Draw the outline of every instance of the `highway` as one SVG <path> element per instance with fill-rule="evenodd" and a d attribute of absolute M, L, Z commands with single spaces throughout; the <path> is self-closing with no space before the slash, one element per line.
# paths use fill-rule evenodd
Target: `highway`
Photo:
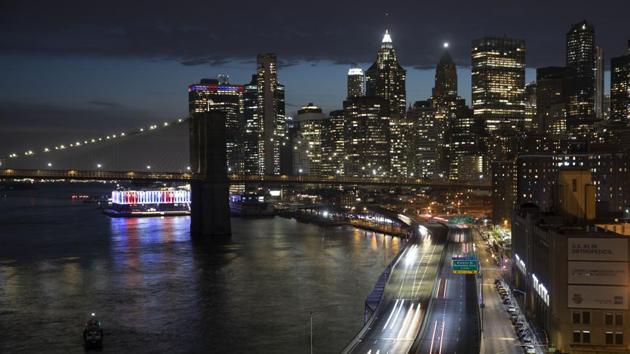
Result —
<path fill-rule="evenodd" d="M 476 291 L 475 275 L 460 275 L 452 273 L 450 263 L 451 257 L 455 254 L 466 254 L 474 251 L 470 228 L 450 227 L 448 235 L 449 241 L 446 248 L 443 262 L 440 267 L 438 280 L 432 294 L 431 303 L 427 311 L 424 323 L 418 339 L 414 344 L 412 352 L 425 354 L 470 353 L 479 353 L 479 332 L 478 305 Z"/>
<path fill-rule="evenodd" d="M 383 298 L 376 312 L 368 322 L 362 331 L 343 352 L 346 353 L 378 354 L 395 353 L 408 353 L 416 337 L 426 311 L 441 258 L 445 242 L 443 227 L 431 228 L 431 232 L 422 234 L 418 231 L 396 262 L 392 269 L 391 274 L 385 289 Z"/>

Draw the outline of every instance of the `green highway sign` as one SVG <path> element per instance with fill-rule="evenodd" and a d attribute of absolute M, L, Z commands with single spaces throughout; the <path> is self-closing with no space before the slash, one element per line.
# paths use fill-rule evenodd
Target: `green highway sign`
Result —
<path fill-rule="evenodd" d="M 452 258 L 452 272 L 455 274 L 477 274 L 479 271 L 479 263 L 477 259 Z"/>

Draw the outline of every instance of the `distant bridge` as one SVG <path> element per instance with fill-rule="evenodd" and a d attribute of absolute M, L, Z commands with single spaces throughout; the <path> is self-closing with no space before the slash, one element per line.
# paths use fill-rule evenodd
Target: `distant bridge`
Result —
<path fill-rule="evenodd" d="M 371 177 L 325 176 L 289 176 L 229 175 L 228 178 L 230 183 L 245 183 L 270 185 L 299 184 L 349 185 L 423 187 L 446 189 L 452 188 L 463 189 L 490 190 L 491 186 L 485 183 L 475 183 L 440 181 L 417 178 Z M 163 172 L 141 171 L 112 171 L 90 170 L 63 170 L 41 169 L 17 169 L 7 168 L 0 170 L 0 179 L 20 179 L 57 180 L 61 179 L 76 180 L 128 180 L 151 181 L 168 181 L 183 182 L 195 180 L 203 180 L 205 176 L 188 172 Z"/>

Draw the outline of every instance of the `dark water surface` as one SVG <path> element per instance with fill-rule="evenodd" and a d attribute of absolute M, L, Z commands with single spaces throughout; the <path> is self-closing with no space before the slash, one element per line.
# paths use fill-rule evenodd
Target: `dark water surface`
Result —
<path fill-rule="evenodd" d="M 83 353 L 80 339 L 83 324 L 90 312 L 96 312 L 105 325 L 105 352 L 128 353 L 132 352 L 167 353 L 199 352 L 212 353 L 307 353 L 309 349 L 309 312 L 313 311 L 314 353 L 338 353 L 361 327 L 363 315 L 363 301 L 385 266 L 398 251 L 401 242 L 397 239 L 348 227 L 325 228 L 281 218 L 257 219 L 232 219 L 233 236 L 229 243 L 215 246 L 191 244 L 188 217 L 112 219 L 100 213 L 94 205 L 71 201 L 69 197 L 75 191 L 107 191 L 111 186 L 79 184 L 42 185 L 37 190 L 0 192 L 0 353 Z"/>

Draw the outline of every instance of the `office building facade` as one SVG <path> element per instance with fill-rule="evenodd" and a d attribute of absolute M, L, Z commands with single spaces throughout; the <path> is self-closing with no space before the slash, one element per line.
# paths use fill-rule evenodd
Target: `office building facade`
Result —
<path fill-rule="evenodd" d="M 347 98 L 354 97 L 360 97 L 365 95 L 365 76 L 363 70 L 360 68 L 354 67 L 350 68 L 347 74 Z"/>
<path fill-rule="evenodd" d="M 257 56 L 257 70 L 256 81 L 258 98 L 257 106 L 262 117 L 262 146 L 263 174 L 268 175 L 279 175 L 281 171 L 281 163 L 280 159 L 282 144 L 287 142 L 285 108 L 285 99 L 284 86 L 278 83 L 277 66 L 277 58 L 275 54 L 271 53 L 262 53 Z"/>
<path fill-rule="evenodd" d="M 567 90 L 566 94 L 567 104 L 567 120 L 568 126 L 571 130 L 578 129 L 587 129 L 595 121 L 595 69 L 596 61 L 595 34 L 593 26 L 586 21 L 582 21 L 571 26 L 570 30 L 566 35 L 566 56 L 567 78 Z"/>
<path fill-rule="evenodd" d="M 350 176 L 363 177 L 386 176 L 390 175 L 390 146 L 389 111 L 387 101 L 379 97 L 355 97 L 344 101 L 344 116 L 345 120 L 344 131 L 345 138 L 344 147 L 345 151 L 344 164 L 345 175 Z"/>
<path fill-rule="evenodd" d="M 386 31 L 383 37 L 376 61 L 370 67 L 366 72 L 366 96 L 375 97 L 379 97 L 386 100 L 389 116 L 396 115 L 404 118 L 406 110 L 406 70 L 399 64 L 390 34 Z"/>
<path fill-rule="evenodd" d="M 618 57 L 612 58 L 611 63 L 611 82 L 610 105 L 610 120 L 620 122 L 630 123 L 630 41 L 629 39 L 627 52 L 626 54 Z"/>
<path fill-rule="evenodd" d="M 525 81 L 525 43 L 521 40 L 502 37 L 487 37 L 472 41 L 472 106 L 475 116 L 483 120 L 487 131 L 492 132 L 498 130 L 502 125 L 512 129 L 523 125 L 525 116 L 525 103 L 524 99 Z"/>
<path fill-rule="evenodd" d="M 244 86 L 230 84 L 226 76 L 221 76 L 219 80 L 209 79 L 203 79 L 197 84 L 193 84 L 188 86 L 189 100 L 189 112 L 191 116 L 196 113 L 215 111 L 223 112 L 225 115 L 226 131 L 226 156 L 227 164 L 226 168 L 228 173 L 242 173 L 244 169 L 244 146 L 243 142 L 244 92 Z"/>

